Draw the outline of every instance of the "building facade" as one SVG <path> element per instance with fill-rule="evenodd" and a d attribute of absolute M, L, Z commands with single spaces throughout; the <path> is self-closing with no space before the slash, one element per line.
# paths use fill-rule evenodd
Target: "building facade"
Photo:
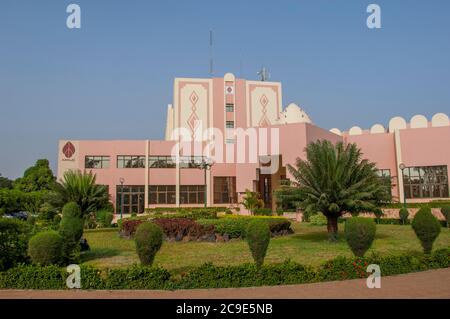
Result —
<path fill-rule="evenodd" d="M 425 201 L 449 198 L 448 169 L 450 162 L 450 121 L 445 114 L 437 113 L 430 121 L 421 115 L 414 116 L 409 123 L 399 117 L 391 119 L 387 129 L 378 123 L 368 130 L 355 127 L 343 132 L 338 129 L 327 130 L 313 125 L 308 115 L 298 106 L 293 104 L 283 107 L 281 82 L 251 81 L 236 78 L 228 72 L 223 78 L 196 79 L 192 78 L 175 78 L 173 101 L 167 109 L 165 140 L 60 140 L 58 147 L 58 179 L 62 178 L 65 171 L 74 169 L 91 171 L 97 175 L 97 183 L 107 185 L 117 213 L 122 206 L 124 213 L 143 212 L 146 207 L 204 206 L 205 202 L 209 206 L 237 206 L 246 189 L 259 192 L 267 207 L 275 210 L 275 201 L 271 195 L 283 179 L 291 178 L 285 166 L 305 156 L 304 149 L 308 143 L 325 138 L 333 142 L 357 143 L 364 153 L 364 157 L 376 163 L 381 176 L 390 176 L 393 185 L 392 194 L 395 200 Z M 210 163 L 210 169 L 199 169 L 199 163 Z"/>

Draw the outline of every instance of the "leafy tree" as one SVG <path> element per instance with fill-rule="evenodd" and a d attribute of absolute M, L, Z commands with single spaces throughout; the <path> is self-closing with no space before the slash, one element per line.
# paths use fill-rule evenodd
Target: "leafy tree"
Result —
<path fill-rule="evenodd" d="M 6 218 L 0 218 L 0 272 L 15 266 L 18 264 L 27 262 L 27 247 L 31 232 L 31 227 L 25 222 L 14 219 Z"/>
<path fill-rule="evenodd" d="M 338 230 L 338 218 L 346 212 L 356 215 L 360 212 L 374 212 L 381 203 L 389 201 L 390 188 L 384 180 L 380 179 L 376 172 L 375 164 L 363 159 L 361 151 L 354 143 L 345 145 L 341 142 L 334 144 L 325 140 L 320 140 L 309 144 L 306 148 L 306 161 L 298 158 L 295 167 L 288 165 L 288 169 L 295 181 L 274 192 L 278 198 L 295 202 L 297 206 L 309 214 L 318 212 L 322 212 L 327 219 L 327 228 L 330 241 L 336 241 Z"/>
<path fill-rule="evenodd" d="M 9 179 L 6 177 L 1 176 L 1 173 L 0 175 L 0 189 L 5 189 L 3 188 L 10 189 L 13 187 L 13 181 Z"/>
<path fill-rule="evenodd" d="M 109 196 L 108 191 L 105 185 L 96 184 L 96 176 L 90 172 L 88 173 L 77 170 L 70 170 L 65 172 L 61 183 L 57 183 L 56 190 L 59 195 L 58 201 L 54 204 L 61 206 L 69 202 L 75 202 L 80 207 L 83 217 L 87 215 L 88 213 L 96 211 L 100 209 L 110 207 Z"/>
<path fill-rule="evenodd" d="M 261 208 L 265 205 L 263 201 L 260 197 L 259 193 L 250 191 L 251 190 L 245 189 L 245 194 L 241 203 L 246 209 L 250 211 L 251 214 L 253 214 L 255 210 L 256 209 Z"/>
<path fill-rule="evenodd" d="M 46 190 L 51 190 L 55 185 L 56 179 L 52 171 L 49 166 L 49 161 L 46 159 L 38 159 L 35 165 L 25 170 L 24 174 L 22 178 L 18 178 L 14 183 L 14 188 L 27 192 Z"/>

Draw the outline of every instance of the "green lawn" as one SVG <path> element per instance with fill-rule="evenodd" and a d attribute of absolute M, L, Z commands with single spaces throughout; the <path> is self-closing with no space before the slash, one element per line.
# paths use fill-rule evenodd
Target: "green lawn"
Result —
<path fill-rule="evenodd" d="M 340 240 L 336 243 L 328 243 L 327 238 L 326 227 L 295 223 L 293 225 L 295 233 L 285 237 L 272 238 L 265 262 L 270 263 L 281 262 L 288 259 L 304 264 L 317 265 L 328 259 L 341 255 L 351 256 L 352 254 L 344 240 L 342 230 L 344 225 L 340 224 Z M 253 262 L 246 242 L 241 240 L 224 243 L 190 242 L 165 242 L 156 257 L 155 264 L 160 265 L 165 268 L 180 271 L 186 270 L 190 267 L 202 264 L 206 262 L 212 262 L 217 265 L 226 265 Z M 85 231 L 85 235 L 91 247 L 90 251 L 82 254 L 83 263 L 99 267 L 124 267 L 139 262 L 135 250 L 134 241 L 120 238 L 115 228 L 101 231 Z M 419 242 L 410 226 L 388 225 L 377 225 L 377 234 L 373 245 L 369 252 L 376 251 L 382 254 L 398 254 L 409 251 L 421 251 L 421 247 Z M 434 249 L 450 247 L 450 229 L 443 228 L 434 245 Z"/>

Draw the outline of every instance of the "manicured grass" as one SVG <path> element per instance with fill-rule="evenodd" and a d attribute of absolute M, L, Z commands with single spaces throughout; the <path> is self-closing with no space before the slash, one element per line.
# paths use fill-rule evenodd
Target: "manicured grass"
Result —
<path fill-rule="evenodd" d="M 281 262 L 288 259 L 307 265 L 319 265 L 325 260 L 330 259 L 339 255 L 351 256 L 352 254 L 343 237 L 343 229 L 344 225 L 340 224 L 339 239 L 337 243 L 329 243 L 327 239 L 326 227 L 295 223 L 293 227 L 295 234 L 271 239 L 265 262 L 270 263 Z M 224 243 L 190 242 L 165 242 L 156 257 L 155 263 L 165 268 L 180 271 L 208 262 L 212 262 L 217 265 L 229 265 L 253 262 L 246 242 L 241 240 Z M 85 235 L 91 247 L 90 251 L 82 254 L 83 262 L 98 267 L 106 267 L 111 268 L 128 266 L 139 261 L 135 251 L 134 241 L 120 238 L 117 229 L 110 229 L 101 231 L 85 231 Z M 374 251 L 381 254 L 398 254 L 410 251 L 422 251 L 420 244 L 410 226 L 388 225 L 377 225 L 377 234 L 373 245 L 368 254 Z M 442 228 L 441 233 L 434 245 L 434 249 L 450 247 L 450 229 Z"/>

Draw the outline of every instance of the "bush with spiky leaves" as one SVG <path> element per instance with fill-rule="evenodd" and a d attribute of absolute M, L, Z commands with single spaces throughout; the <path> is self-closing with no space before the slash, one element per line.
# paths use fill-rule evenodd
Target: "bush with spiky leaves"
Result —
<path fill-rule="evenodd" d="M 336 241 L 338 230 L 338 218 L 347 212 L 353 215 L 363 212 L 373 211 L 382 204 L 390 200 L 390 188 L 386 181 L 378 177 L 375 164 L 363 158 L 361 150 L 354 144 L 333 143 L 326 140 L 320 140 L 309 144 L 306 148 L 306 160 L 298 158 L 295 167 L 288 164 L 288 169 L 294 180 L 289 186 L 284 186 L 275 192 L 275 196 L 282 202 L 286 202 L 286 198 L 296 203 L 297 207 L 309 212 L 322 212 L 327 218 L 327 228 L 330 241 Z"/>
<path fill-rule="evenodd" d="M 431 254 L 432 248 L 434 242 L 438 236 L 441 230 L 441 226 L 438 220 L 431 212 L 431 208 L 421 208 L 416 214 L 413 219 L 412 223 L 412 227 L 416 235 L 419 239 L 423 248 L 425 254 Z"/>
<path fill-rule="evenodd" d="M 110 206 L 108 191 L 106 187 L 107 186 L 96 184 L 96 176 L 90 172 L 86 173 L 79 170 L 70 170 L 64 173 L 63 180 L 56 185 L 56 190 L 60 196 L 59 203 L 61 206 L 69 202 L 75 202 L 80 208 L 83 215 L 84 216 L 90 213 Z"/>

